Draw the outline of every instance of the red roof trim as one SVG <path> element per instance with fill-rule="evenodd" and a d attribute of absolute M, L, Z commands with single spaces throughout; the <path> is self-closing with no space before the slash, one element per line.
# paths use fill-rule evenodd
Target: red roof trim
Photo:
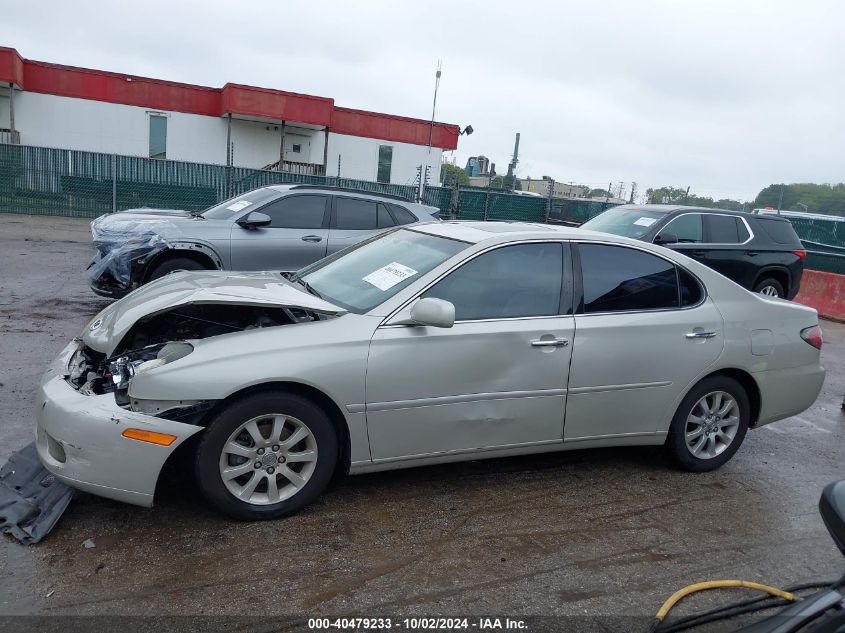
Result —
<path fill-rule="evenodd" d="M 0 82 L 7 84 L 11 83 L 22 89 L 24 73 L 23 66 L 23 60 L 16 50 L 11 48 L 0 47 Z"/>
<path fill-rule="evenodd" d="M 143 107 L 156 110 L 172 111 L 218 117 L 228 114 L 310 124 L 328 127 L 332 132 L 427 146 L 430 132 L 433 146 L 445 149 L 456 149 L 459 129 L 454 125 L 426 121 L 412 118 L 338 107 L 331 98 L 294 93 L 271 89 L 228 83 L 221 89 L 91 69 L 73 67 L 22 59 L 15 49 L 0 47 L 0 82 L 11 83 L 32 92 Z"/>

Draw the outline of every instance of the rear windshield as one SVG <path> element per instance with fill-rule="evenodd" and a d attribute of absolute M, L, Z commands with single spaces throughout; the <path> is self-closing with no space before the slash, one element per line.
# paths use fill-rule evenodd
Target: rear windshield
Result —
<path fill-rule="evenodd" d="M 656 222 L 665 217 L 665 212 L 649 210 L 616 208 L 610 209 L 581 225 L 581 228 L 633 238 L 641 238 Z"/>
<path fill-rule="evenodd" d="M 257 207 L 279 195 L 279 192 L 268 188 L 259 188 L 227 200 L 217 205 L 211 207 L 201 214 L 205 219 L 227 219 L 248 210 L 253 210 Z"/>
<path fill-rule="evenodd" d="M 790 222 L 787 220 L 768 218 L 759 218 L 758 223 L 772 240 L 780 244 L 785 244 L 799 246 L 800 240 Z"/>

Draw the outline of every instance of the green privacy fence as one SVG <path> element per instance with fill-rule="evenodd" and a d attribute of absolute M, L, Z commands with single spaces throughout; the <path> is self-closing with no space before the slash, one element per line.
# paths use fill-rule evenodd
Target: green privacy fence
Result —
<path fill-rule="evenodd" d="M 417 187 L 235 167 L 40 147 L 0 144 L 0 212 L 92 217 L 117 210 L 140 207 L 202 210 L 216 203 L 254 188 L 274 184 L 311 184 L 330 185 L 399 196 L 411 200 L 416 196 Z"/>
<path fill-rule="evenodd" d="M 471 187 L 426 187 L 422 198 L 425 203 L 440 208 L 443 216 L 464 220 L 511 220 L 535 222 L 549 221 L 559 223 L 580 224 L 604 211 L 614 204 L 590 200 L 585 200 L 548 198 L 511 193 L 498 189 Z"/>
<path fill-rule="evenodd" d="M 401 185 L 246 168 L 21 145 L 0 144 L 0 212 L 91 217 L 118 210 L 141 207 L 200 210 L 233 196 L 258 187 L 276 184 L 304 184 L 327 185 L 398 196 L 413 201 L 419 193 L 415 185 Z M 440 208 L 442 215 L 466 219 L 545 221 L 547 214 L 554 221 L 582 222 L 609 206 L 589 201 L 567 201 L 513 194 L 497 189 L 461 188 L 458 192 L 450 187 L 424 187 L 423 202 Z"/>
<path fill-rule="evenodd" d="M 782 214 L 789 219 L 803 243 L 808 252 L 805 267 L 809 269 L 841 274 L 845 274 L 845 218 L 837 216 L 806 215 L 798 215 L 787 212 Z"/>

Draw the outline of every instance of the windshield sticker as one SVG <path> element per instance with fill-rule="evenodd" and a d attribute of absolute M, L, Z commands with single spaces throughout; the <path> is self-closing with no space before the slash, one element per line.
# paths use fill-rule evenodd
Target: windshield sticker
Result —
<path fill-rule="evenodd" d="M 247 201 L 238 201 L 226 207 L 229 211 L 238 212 L 249 206 L 250 206 L 254 203 Z"/>
<path fill-rule="evenodd" d="M 648 227 L 652 225 L 657 220 L 654 218 L 645 217 L 641 217 L 635 221 L 634 224 L 640 226 Z"/>
<path fill-rule="evenodd" d="M 418 271 L 396 262 L 393 262 L 383 267 L 376 270 L 361 279 L 370 284 L 383 291 L 385 291 L 406 279 L 416 275 Z"/>

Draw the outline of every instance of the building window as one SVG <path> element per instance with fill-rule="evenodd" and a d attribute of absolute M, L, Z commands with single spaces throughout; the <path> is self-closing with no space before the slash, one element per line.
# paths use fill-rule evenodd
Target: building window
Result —
<path fill-rule="evenodd" d="M 149 154 L 150 158 L 166 159 L 167 116 L 149 114 Z"/>
<path fill-rule="evenodd" d="M 393 147 L 388 145 L 381 145 L 379 148 L 378 160 L 377 181 L 381 183 L 391 183 L 391 178 L 392 154 Z"/>
<path fill-rule="evenodd" d="M 301 144 L 293 144 L 292 147 L 292 152 L 295 153 L 301 153 Z"/>

